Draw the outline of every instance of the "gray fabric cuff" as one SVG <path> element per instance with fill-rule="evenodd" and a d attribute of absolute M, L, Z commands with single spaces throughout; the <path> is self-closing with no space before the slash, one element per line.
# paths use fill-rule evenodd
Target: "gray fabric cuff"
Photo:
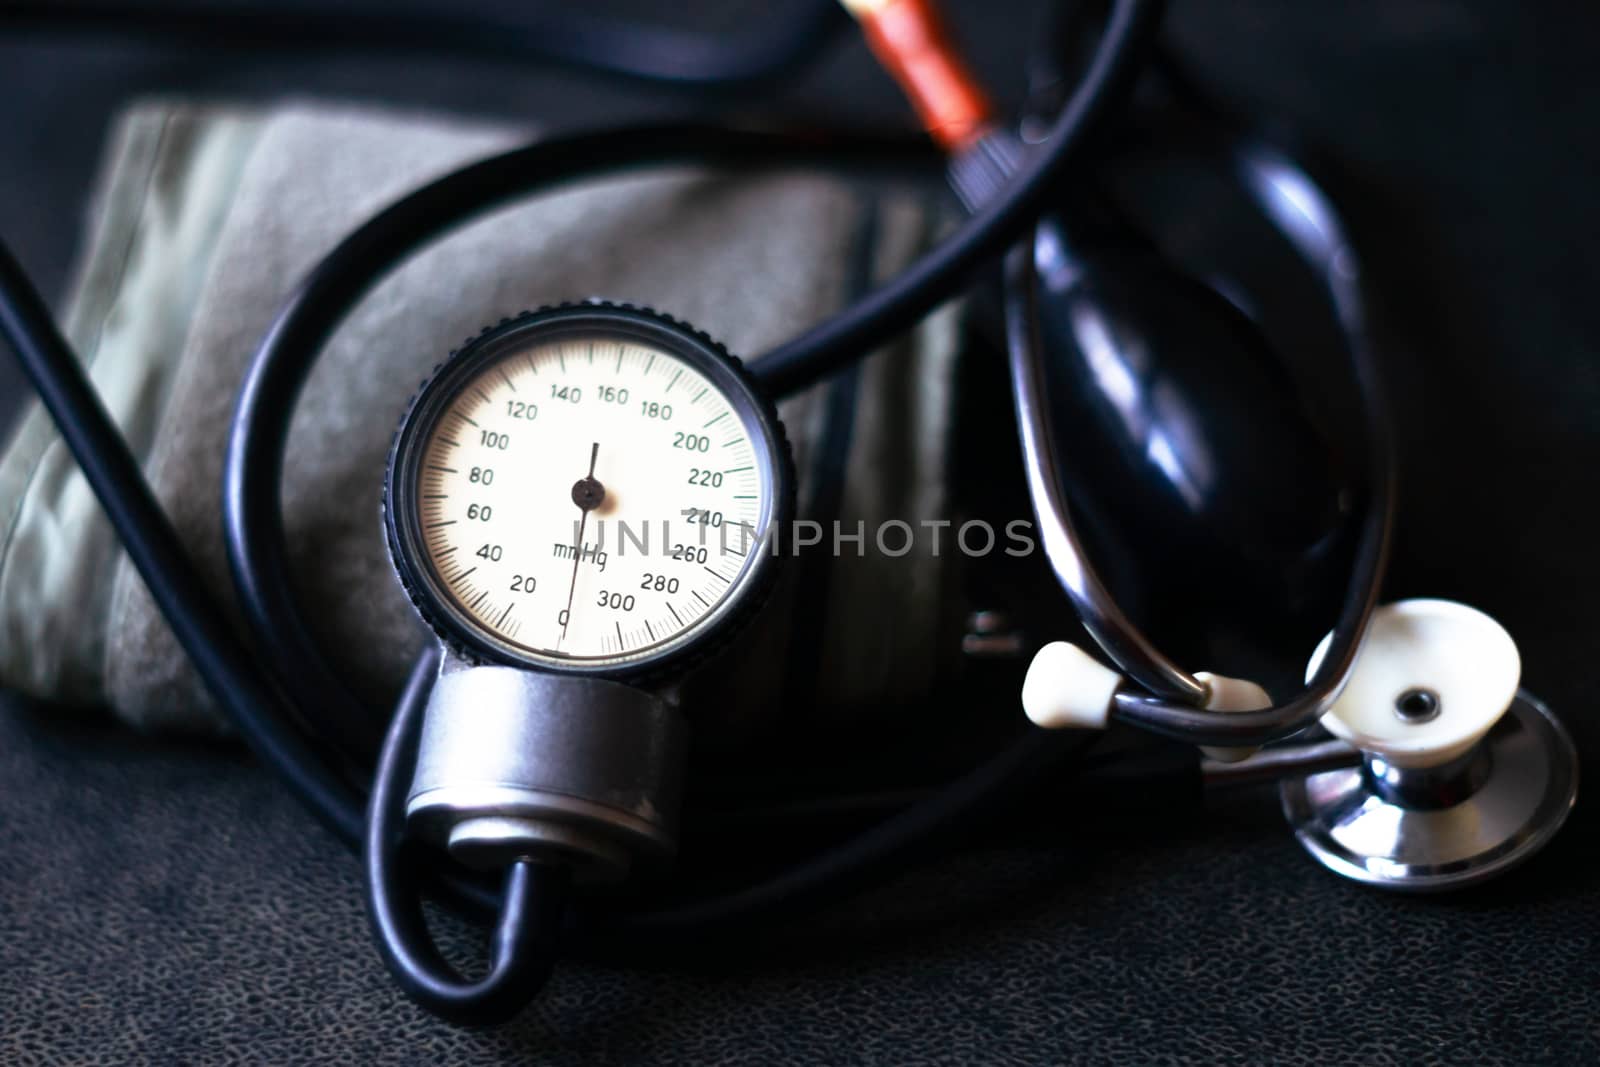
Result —
<path fill-rule="evenodd" d="M 834 178 L 788 174 L 733 178 L 679 170 L 598 183 L 498 211 L 437 244 L 384 280 L 333 337 L 292 422 L 283 499 L 299 592 L 332 648 L 348 650 L 356 688 L 380 693 L 398 683 L 423 637 L 389 570 L 377 519 L 384 455 L 401 410 L 425 372 L 484 324 L 533 306 L 595 296 L 658 307 L 695 324 L 743 355 L 757 355 L 836 309 L 847 296 L 846 252 L 869 214 L 867 195 Z M 347 232 L 378 208 L 447 169 L 525 140 L 527 131 L 357 110 L 296 106 L 265 112 L 159 103 L 134 108 L 117 127 L 98 192 L 92 230 L 66 318 L 67 331 L 203 572 L 220 592 L 230 589 L 219 524 L 222 449 L 239 382 L 257 343 L 292 286 Z M 140 726 L 218 729 L 221 721 L 42 412 L 31 411 L 0 463 L 0 681 L 73 704 L 108 704 Z M 951 356 L 951 316 L 942 313 L 864 371 L 842 516 L 848 530 L 859 519 L 942 517 L 944 432 Z M 846 706 L 916 698 L 931 682 L 945 560 L 868 557 L 837 562 L 827 614 L 840 625 L 822 653 L 829 680 L 818 696 Z M 933 219 L 910 200 L 880 204 L 874 258 L 879 276 L 897 270 L 926 243 Z M 823 418 L 815 393 L 782 406 L 796 448 L 804 514 L 812 445 Z M 781 660 L 788 642 L 780 630 L 764 646 Z M 871 604 L 891 606 L 900 624 L 886 627 Z M 770 670 L 744 686 L 783 685 Z"/>

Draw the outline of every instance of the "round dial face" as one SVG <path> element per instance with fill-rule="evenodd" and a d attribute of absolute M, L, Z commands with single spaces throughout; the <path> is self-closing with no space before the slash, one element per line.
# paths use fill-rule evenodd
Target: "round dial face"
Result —
<path fill-rule="evenodd" d="M 771 557 L 767 536 L 783 492 L 775 426 L 728 359 L 690 332 L 627 309 L 578 308 L 542 313 L 492 332 L 462 351 L 425 391 L 402 433 L 391 485 L 405 532 L 396 538 L 438 615 L 473 646 L 519 662 L 566 669 L 592 670 L 651 661 L 693 643 L 733 607 Z"/>

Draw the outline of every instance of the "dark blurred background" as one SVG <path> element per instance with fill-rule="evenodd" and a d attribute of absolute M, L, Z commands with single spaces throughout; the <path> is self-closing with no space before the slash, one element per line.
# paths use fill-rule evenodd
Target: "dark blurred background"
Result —
<path fill-rule="evenodd" d="M 1298 852 L 1267 794 L 1240 796 L 1199 824 L 1093 834 L 1100 812 L 1063 812 L 1060 847 L 997 840 L 918 869 L 817 926 L 806 941 L 726 960 L 628 970 L 584 963 L 562 973 L 527 1019 L 498 1034 L 452 1032 L 422 1019 L 389 988 L 363 930 L 355 866 L 267 778 L 230 750 L 146 739 L 8 706 L 0 733 L 0 1061 L 212 1062 L 231 1048 L 239 1061 L 455 1062 L 499 1057 L 559 1062 L 1366 1062 L 1582 1062 L 1600 1057 L 1600 877 L 1589 857 L 1596 825 L 1587 800 L 1550 851 L 1504 883 L 1445 900 L 1395 899 L 1334 880 Z M 1600 456 L 1600 302 L 1594 298 L 1600 81 L 1592 59 L 1600 8 L 1438 0 L 1359 0 L 1335 5 L 1175 0 L 1167 38 L 1225 99 L 1279 119 L 1338 160 L 1394 340 L 1389 373 L 1400 405 L 1404 504 L 1391 595 L 1459 596 L 1497 615 L 1520 641 L 1527 683 L 1571 723 L 1591 766 L 1600 741 L 1591 677 L 1600 630 L 1590 608 L 1600 587 L 1594 463 Z M 777 92 L 729 101 L 492 60 L 339 49 L 310 54 L 16 29 L 0 5 L 0 233 L 51 297 L 62 294 L 103 136 L 119 107 L 145 94 L 256 100 L 325 97 L 572 127 L 649 116 L 743 112 L 890 125 L 907 121 L 897 93 L 849 33 Z M 977 65 L 1009 102 L 1023 91 L 1019 58 L 1038 21 L 1036 2 L 950 3 Z M 585 7 L 714 30 L 765 16 L 769 3 L 606 3 Z M 9 361 L 0 359 L 0 423 L 7 425 L 27 395 Z M 491 4 L 450 4 L 463 20 Z"/>

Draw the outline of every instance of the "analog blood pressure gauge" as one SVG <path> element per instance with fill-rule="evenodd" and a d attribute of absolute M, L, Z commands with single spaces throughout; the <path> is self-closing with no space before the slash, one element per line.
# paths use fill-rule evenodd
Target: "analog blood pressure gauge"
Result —
<path fill-rule="evenodd" d="M 792 480 L 786 444 L 774 413 L 733 359 L 698 332 L 649 311 L 595 303 L 537 311 L 492 327 L 455 354 L 423 387 L 403 420 L 389 460 L 384 515 L 394 565 L 413 602 L 446 647 L 424 714 L 406 812 L 411 831 L 444 845 L 463 861 L 489 869 L 532 857 L 568 864 L 591 876 L 617 878 L 639 860 L 673 851 L 687 728 L 678 708 L 673 672 L 716 646 L 757 606 L 779 560 L 773 543 L 792 513 Z"/>
<path fill-rule="evenodd" d="M 420 611 L 447 643 L 476 659 L 552 671 L 612 675 L 635 674 L 704 647 L 755 602 L 775 561 L 767 539 L 787 516 L 791 491 L 781 427 L 733 358 L 701 335 L 653 312 L 590 303 L 532 313 L 487 331 L 456 354 L 422 389 L 401 427 L 389 469 L 386 512 L 395 564 Z"/>

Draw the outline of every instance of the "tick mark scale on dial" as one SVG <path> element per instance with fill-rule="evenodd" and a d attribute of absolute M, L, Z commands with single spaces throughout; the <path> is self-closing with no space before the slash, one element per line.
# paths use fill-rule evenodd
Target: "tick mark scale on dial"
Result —
<path fill-rule="evenodd" d="M 610 356 L 613 387 L 632 386 L 637 394 L 632 405 L 595 405 L 588 420 L 579 415 L 585 406 L 543 412 L 547 417 L 571 410 L 571 417 L 547 418 L 531 426 L 505 424 L 521 448 L 533 456 L 566 451 L 566 440 L 576 429 L 580 447 L 590 420 L 601 437 L 614 422 L 630 443 L 638 436 L 648 444 L 661 430 L 650 432 L 651 423 L 636 422 L 639 401 L 670 403 L 678 419 L 653 423 L 670 433 L 666 421 L 681 429 L 692 424 L 688 408 L 711 409 L 701 421 L 703 434 L 719 427 L 734 436 L 710 442 L 722 455 L 710 462 L 733 462 L 717 476 L 718 487 L 693 491 L 708 505 L 725 513 L 729 525 L 756 525 L 766 493 L 756 469 L 767 470 L 763 435 L 755 435 L 736 394 L 730 398 L 699 362 L 612 335 L 597 333 L 586 336 L 569 334 L 506 354 L 509 358 L 482 360 L 475 375 L 456 386 L 454 399 L 441 405 L 430 430 L 432 455 L 418 456 L 423 473 L 412 481 L 411 528 L 422 535 L 416 539 L 430 563 L 434 594 L 453 606 L 459 620 L 492 640 L 511 641 L 538 659 L 579 662 L 596 657 L 622 662 L 654 653 L 665 642 L 689 641 L 698 626 L 717 616 L 762 551 L 728 544 L 710 550 L 718 564 L 703 567 L 712 584 L 698 587 L 691 574 L 681 574 L 683 590 L 691 594 L 681 608 L 664 595 L 630 616 L 636 629 L 622 629 L 620 612 L 603 611 L 597 616 L 575 602 L 566 627 L 557 619 L 555 630 L 548 630 L 551 613 L 537 606 L 548 599 L 543 579 L 538 600 L 513 594 L 499 601 L 516 544 L 538 545 L 573 535 L 564 528 L 572 518 L 568 509 L 546 516 L 544 508 L 496 507 L 496 522 L 482 528 L 463 513 L 450 519 L 458 488 L 482 495 L 482 485 L 465 485 L 471 465 L 500 455 L 480 451 L 480 440 L 460 427 L 496 434 L 506 412 L 496 410 L 496 404 L 515 404 L 522 388 L 517 379 L 541 373 L 552 355 L 558 358 L 557 377 L 592 379 L 579 384 L 594 387 L 595 395 L 582 397 L 593 404 L 607 387 L 602 356 Z M 639 474 L 612 473 L 630 486 L 653 479 L 662 482 L 662 493 L 683 480 L 672 451 L 638 458 Z M 490 540 L 505 540 L 509 562 L 474 565 L 483 529 L 490 532 Z M 580 560 L 565 561 L 566 552 L 556 551 L 562 562 L 529 562 L 536 570 L 551 567 L 551 578 Z M 629 496 L 625 509 L 660 507 L 654 495 Z M 589 359 L 589 375 L 565 362 L 566 351 Z M 534 493 L 543 505 L 544 480 L 535 479 Z M 735 573 L 731 578 L 716 568 L 731 562 Z M 517 480 L 502 470 L 500 479 L 510 488 Z M 654 377 L 657 358 L 661 358 L 663 383 Z M 649 612 L 666 608 L 666 617 L 648 618 Z M 464 460 L 447 460 L 443 457 L 470 452 Z M 481 586 L 471 580 L 487 566 Z M 603 619 L 609 614 L 614 622 L 608 634 Z M 521 619 L 518 606 L 533 606 Z M 526 643 L 519 636 L 524 627 L 530 632 Z M 734 474 L 747 475 L 741 479 L 723 482 Z M 534 399 L 542 384 L 532 383 Z M 445 414 L 457 414 L 456 420 L 441 418 Z M 452 467 L 450 462 L 464 462 L 468 466 Z M 681 383 L 685 392 L 672 397 Z M 592 525 L 597 515 L 587 514 Z M 643 480 L 637 483 L 622 474 Z"/>

